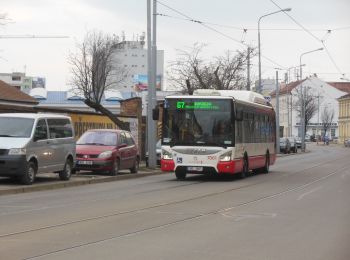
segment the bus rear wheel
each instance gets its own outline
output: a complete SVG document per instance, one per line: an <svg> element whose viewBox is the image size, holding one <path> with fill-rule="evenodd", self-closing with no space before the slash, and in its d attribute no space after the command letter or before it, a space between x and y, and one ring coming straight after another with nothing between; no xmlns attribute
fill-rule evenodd
<svg viewBox="0 0 350 260"><path fill-rule="evenodd" d="M175 170L175 174L177 179L180 180L184 180L186 177L186 172L182 170Z"/></svg>

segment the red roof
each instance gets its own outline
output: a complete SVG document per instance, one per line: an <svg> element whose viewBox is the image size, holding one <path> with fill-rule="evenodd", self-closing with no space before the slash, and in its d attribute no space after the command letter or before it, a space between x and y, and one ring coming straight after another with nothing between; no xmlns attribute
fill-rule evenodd
<svg viewBox="0 0 350 260"><path fill-rule="evenodd" d="M330 85L336 88L341 91L348 93L350 93L350 82L326 82Z"/></svg>
<svg viewBox="0 0 350 260"><path fill-rule="evenodd" d="M279 93L281 95L288 93L289 93L296 87L304 81L305 81L305 79L302 81L298 81L292 82L286 85L285 84L281 84L281 87ZM327 82L327 84L328 84L339 90L350 94L350 82ZM274 91L270 93L271 97L274 97L276 95L276 91Z"/></svg>
<svg viewBox="0 0 350 260"><path fill-rule="evenodd" d="M339 97L338 100L341 99L350 98L350 94L346 94L346 95Z"/></svg>
<svg viewBox="0 0 350 260"><path fill-rule="evenodd" d="M300 84L304 81L306 80L304 79L305 80L301 80L289 83L290 84L281 84L281 89L280 87L279 94L281 95L289 93ZM270 93L271 97L274 97L276 95L276 91L275 90Z"/></svg>
<svg viewBox="0 0 350 260"><path fill-rule="evenodd" d="M3 81L0 80L0 101L9 101L21 103L27 103L32 104L34 105L39 103L36 99L32 97L21 91L15 87L8 84Z"/></svg>

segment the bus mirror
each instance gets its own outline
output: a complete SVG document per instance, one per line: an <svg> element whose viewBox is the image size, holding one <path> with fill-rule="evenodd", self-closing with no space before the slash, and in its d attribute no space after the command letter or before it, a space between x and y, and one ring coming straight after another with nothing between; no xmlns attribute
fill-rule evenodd
<svg viewBox="0 0 350 260"><path fill-rule="evenodd" d="M159 120L159 108L157 105L152 111L152 119L155 120Z"/></svg>

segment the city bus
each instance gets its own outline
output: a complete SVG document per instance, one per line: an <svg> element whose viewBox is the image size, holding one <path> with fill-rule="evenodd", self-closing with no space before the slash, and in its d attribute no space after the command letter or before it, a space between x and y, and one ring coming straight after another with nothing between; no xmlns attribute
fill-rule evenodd
<svg viewBox="0 0 350 260"><path fill-rule="evenodd" d="M276 157L276 122L275 111L262 95L251 91L237 90L220 90L200 89L195 91L193 95L181 95L167 96L163 102L161 150L161 171L174 171L178 180L185 179L187 174L200 174L237 175L241 178L245 178L250 171L265 173L269 173L269 166L275 163Z"/></svg>

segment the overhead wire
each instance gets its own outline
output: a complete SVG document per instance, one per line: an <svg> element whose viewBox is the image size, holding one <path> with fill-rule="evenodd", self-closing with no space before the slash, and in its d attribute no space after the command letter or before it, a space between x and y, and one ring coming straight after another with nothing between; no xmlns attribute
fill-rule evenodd
<svg viewBox="0 0 350 260"><path fill-rule="evenodd" d="M299 26L307 33L312 37L322 44L329 58L339 73L339 74L344 75L335 61L328 49L326 45L324 40L318 38L305 27L295 19L289 14L284 11L283 10L274 0L270 0L273 4L281 10L293 21ZM341 30L345 29L350 28L350 27L343 27L341 28L336 28L336 30Z"/></svg>
<svg viewBox="0 0 350 260"><path fill-rule="evenodd" d="M191 22L197 23L208 29L217 33L237 43L246 47L250 47L249 45L226 34L218 30L199 20L194 19L191 17L173 8L168 5L161 2L162 1L157 1L159 4L186 18ZM286 67L281 65L269 58L263 55L261 55L262 57L281 68L286 68ZM163 15L161 16L166 16L164 15Z"/></svg>

